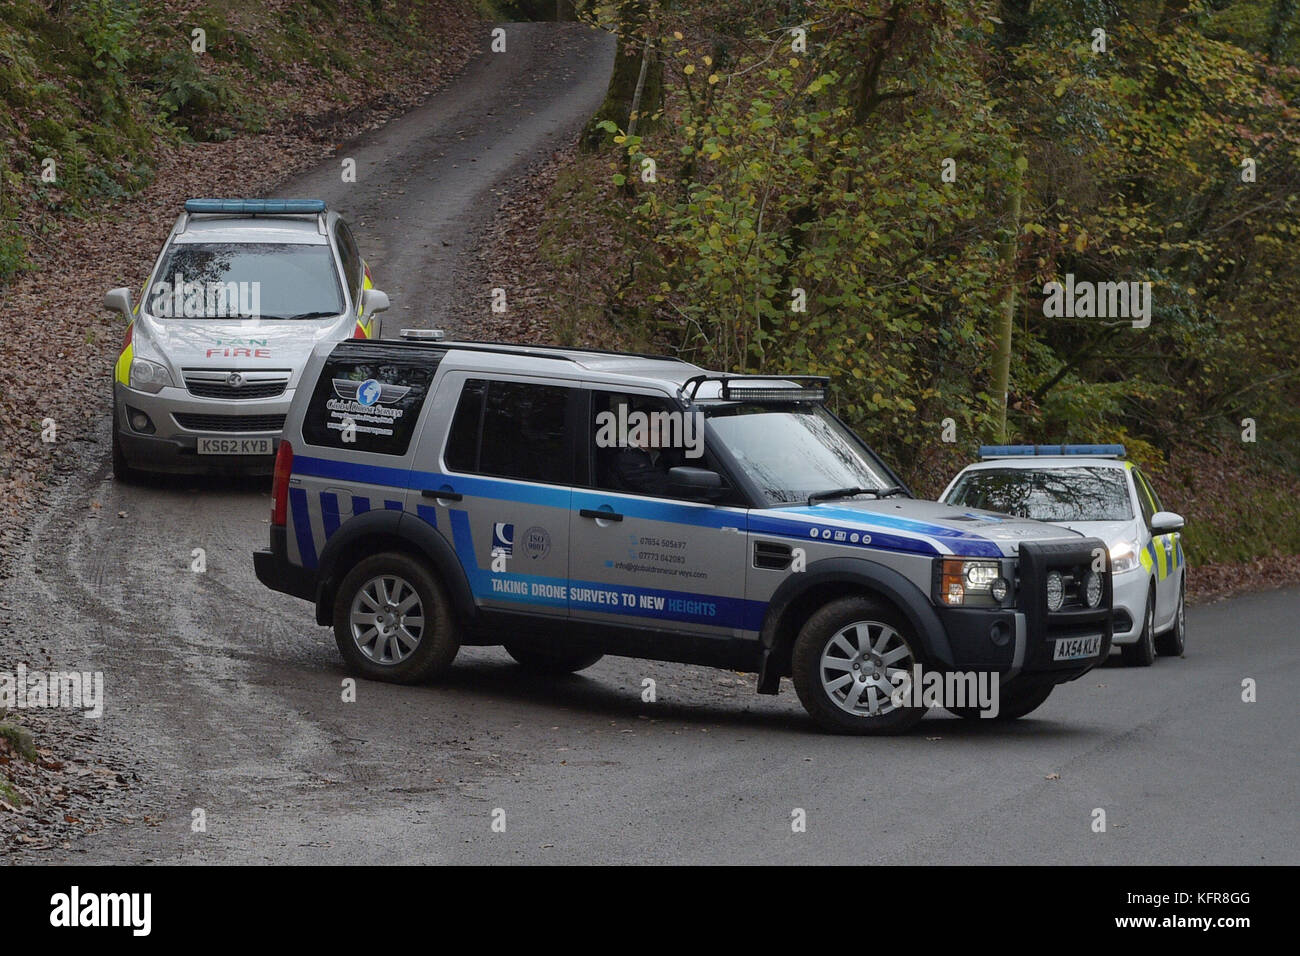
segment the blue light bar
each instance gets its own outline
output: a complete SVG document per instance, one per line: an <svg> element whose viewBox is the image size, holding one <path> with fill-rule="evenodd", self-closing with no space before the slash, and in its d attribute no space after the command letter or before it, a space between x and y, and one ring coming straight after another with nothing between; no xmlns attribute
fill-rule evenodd
<svg viewBox="0 0 1300 956"><path fill-rule="evenodd" d="M185 211L194 214L202 214L206 213L252 215L320 214L326 211L326 204L324 200L308 199L268 200L264 199L190 199L185 202Z"/></svg>
<svg viewBox="0 0 1300 956"><path fill-rule="evenodd" d="M1125 457L1126 451L1122 444L1065 444L1061 445L984 445L979 448L980 459L1025 456L1060 456Z"/></svg>

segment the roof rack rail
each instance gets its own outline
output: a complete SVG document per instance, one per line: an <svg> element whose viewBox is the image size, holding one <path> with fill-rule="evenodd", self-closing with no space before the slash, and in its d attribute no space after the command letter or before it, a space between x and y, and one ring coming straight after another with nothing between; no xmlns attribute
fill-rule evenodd
<svg viewBox="0 0 1300 956"><path fill-rule="evenodd" d="M544 354L549 352L589 354L674 362L687 365L693 364L677 356L651 353L627 352L604 349L538 344L526 344L496 341L452 340L443 339L437 342L438 347L480 351L490 351L508 354L523 354L562 360L577 361L571 354ZM406 333L413 330L402 330L402 339L373 339L368 341L410 345L416 343L407 339Z"/></svg>

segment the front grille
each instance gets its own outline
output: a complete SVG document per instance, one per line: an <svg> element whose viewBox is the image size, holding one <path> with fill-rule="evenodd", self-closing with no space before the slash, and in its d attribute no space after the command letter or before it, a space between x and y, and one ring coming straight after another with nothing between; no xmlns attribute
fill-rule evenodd
<svg viewBox="0 0 1300 956"><path fill-rule="evenodd" d="M278 396L284 393L287 383L283 381L273 382L245 382L238 386L233 386L223 381L217 381L186 378L186 387L191 394L200 397L233 400L242 400L266 398Z"/></svg>
<svg viewBox="0 0 1300 956"><path fill-rule="evenodd" d="M197 431L238 432L277 432L283 430L286 415L217 415L176 413L173 417L182 428Z"/></svg>

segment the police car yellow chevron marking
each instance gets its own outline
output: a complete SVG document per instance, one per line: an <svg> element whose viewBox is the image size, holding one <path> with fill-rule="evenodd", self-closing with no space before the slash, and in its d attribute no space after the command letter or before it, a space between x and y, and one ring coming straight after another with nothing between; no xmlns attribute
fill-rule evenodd
<svg viewBox="0 0 1300 956"><path fill-rule="evenodd" d="M130 369L133 358L133 332L134 322L127 326L123 347L115 366L115 380L124 385L129 385L129 379Z"/></svg>

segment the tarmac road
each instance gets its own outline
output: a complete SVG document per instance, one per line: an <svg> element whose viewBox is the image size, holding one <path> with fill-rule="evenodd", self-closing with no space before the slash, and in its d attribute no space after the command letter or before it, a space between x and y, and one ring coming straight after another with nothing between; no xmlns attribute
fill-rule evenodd
<svg viewBox="0 0 1300 956"><path fill-rule="evenodd" d="M752 676L608 657L582 675L561 679L529 678L498 649L464 649L448 680L411 688L358 681L355 703L340 700L344 672L329 630L315 626L309 605L259 586L249 553L266 542L269 496L266 482L164 481L134 487L109 479L105 435L34 525L33 547L5 588L16 626L40 635L54 666L105 671L104 740L127 749L144 769L139 799L161 822L123 826L17 859L75 862L308 863L460 862L1107 863L1300 863L1300 775L1297 771L1300 591L1273 592L1191 610L1189 655L1140 670L1108 665L1061 689L1033 716L1008 726L932 715L910 736L888 739L835 738L817 732L788 687L776 698L755 696ZM285 186L280 194L323 196L350 216L379 285L395 300L385 325L433 325L464 290L454 279L494 199L539 154L571 136L601 100L612 54L609 39L578 27L511 26L507 54L484 54L442 94L345 153L358 159L358 183L342 184L336 160ZM1258 681L1258 703L1241 701L1244 678ZM190 571L193 548L206 550L206 573ZM640 700L645 676L657 682L657 702ZM195 808L206 814L206 833L190 832ZM795 809L806 811L806 832L791 832ZM1092 832L1096 808L1106 811L1106 833Z"/></svg>

